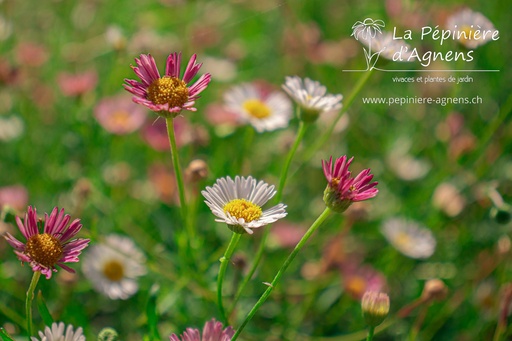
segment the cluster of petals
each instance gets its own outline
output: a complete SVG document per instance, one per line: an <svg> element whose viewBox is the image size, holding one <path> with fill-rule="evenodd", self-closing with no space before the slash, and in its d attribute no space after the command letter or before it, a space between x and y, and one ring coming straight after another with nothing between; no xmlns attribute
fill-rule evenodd
<svg viewBox="0 0 512 341"><path fill-rule="evenodd" d="M156 112L166 112L179 114L183 110L196 111L195 102L200 96L199 95L208 85L211 79L211 75L207 73L201 76L195 83L188 87L188 99L182 106L173 106L168 103L159 104L151 101L148 97L148 89L153 83L161 77L153 57L149 54L141 54L140 57L135 59L137 66L132 66L133 71L140 78L141 82L129 79L125 79L124 88L135 96L131 99L136 103L141 104ZM174 52L170 54L167 59L165 72L164 76L180 79L186 84L190 83L197 74L203 63L196 63L197 56L194 54L189 61L182 78L180 78L181 58L181 53Z"/></svg>
<svg viewBox="0 0 512 341"><path fill-rule="evenodd" d="M57 272L56 265L67 271L72 273L76 272L71 268L63 263L71 263L79 261L78 257L82 251L89 244L90 239L77 239L71 240L80 230L82 226L79 219L76 219L68 225L71 216L64 214L64 209L60 210L55 207L49 217L45 212L44 227L43 234L46 234L55 239L62 251L61 256L50 266L41 264L37 259L30 255L27 249L28 242L34 237L36 238L41 235L38 228L38 221L36 209L29 206L23 222L19 217L16 217L17 226L27 241L26 244L20 241L7 232L5 236L6 240L14 249L17 256L20 261L29 263L33 270L41 272L47 279L51 278L53 272ZM44 252L44 250L39 250L39 252Z"/></svg>
<svg viewBox="0 0 512 341"><path fill-rule="evenodd" d="M331 188L335 190L340 200L349 200L353 202L366 200L375 197L378 192L376 186L379 182L371 182L373 176L370 169L366 169L362 171L354 178L348 169L353 160L353 157L347 160L347 156L345 155L335 160L334 167L332 157L327 161L322 160L322 165L325 176Z"/></svg>
<svg viewBox="0 0 512 341"><path fill-rule="evenodd" d="M234 334L233 328L229 326L224 329L222 323L213 319L205 323L202 333L202 337L199 330L194 328L187 328L179 338L176 334L172 334L169 338L170 341L230 341Z"/></svg>

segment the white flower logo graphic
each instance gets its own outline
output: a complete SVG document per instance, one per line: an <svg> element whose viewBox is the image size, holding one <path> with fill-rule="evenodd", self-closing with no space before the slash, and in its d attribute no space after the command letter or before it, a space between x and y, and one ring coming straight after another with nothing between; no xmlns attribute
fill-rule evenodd
<svg viewBox="0 0 512 341"><path fill-rule="evenodd" d="M363 22L357 21L352 27L353 32L352 32L351 36L354 36L355 39L359 41L360 37L363 41L367 41L369 43L368 48L368 52L364 47L365 56L367 64L367 70L372 69L377 61L381 51L372 54L371 48L371 44L372 40L376 37L377 33L382 34L381 28L385 26L384 22L381 20L374 20L370 18L366 18ZM371 60L376 54L377 56L371 65Z"/></svg>

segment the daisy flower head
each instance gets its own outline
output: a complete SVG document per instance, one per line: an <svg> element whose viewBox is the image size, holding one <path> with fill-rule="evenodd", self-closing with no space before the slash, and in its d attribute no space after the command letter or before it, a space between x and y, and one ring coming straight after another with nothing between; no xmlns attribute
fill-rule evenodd
<svg viewBox="0 0 512 341"><path fill-rule="evenodd" d="M461 44L470 49L474 49L496 38L494 38L498 33L491 21L482 14L478 12L475 12L468 8L464 8L450 16L447 20L446 24L446 28L452 30L454 39L458 40Z"/></svg>
<svg viewBox="0 0 512 341"><path fill-rule="evenodd" d="M235 114L239 122L246 123L250 123L258 132L271 131L281 128L287 127L292 115L292 106L290 101L283 93L276 91L266 92L257 85L252 83L244 83L230 89L224 96L227 110Z"/></svg>
<svg viewBox="0 0 512 341"><path fill-rule="evenodd" d="M205 323L202 333L202 337L199 330L194 328L187 328L185 332L178 337L176 334L172 334L169 338L170 341L230 341L234 334L233 328L229 326L224 329L222 323L213 319Z"/></svg>
<svg viewBox="0 0 512 341"><path fill-rule="evenodd" d="M268 209L263 211L262 206L276 194L275 188L262 181L258 181L250 176L246 178L244 177L236 176L234 180L229 177L217 179L216 184L202 191L203 196L206 198L205 202L209 207L214 215L218 217L217 222L225 222L232 231L241 234L245 233L253 234L252 230L274 222L286 216L285 205L281 203Z"/></svg>
<svg viewBox="0 0 512 341"><path fill-rule="evenodd" d="M381 227L381 231L384 236L393 247L406 256L415 259L425 259L430 257L434 253L436 246L436 240L432 232L428 229L415 222L400 218L392 218L385 221Z"/></svg>
<svg viewBox="0 0 512 341"><path fill-rule="evenodd" d="M142 127L146 119L146 112L143 108L132 102L127 101L126 97L129 94L118 95L118 96L103 98L94 109L94 115L96 119L103 128L109 132L118 135L122 135L131 133Z"/></svg>
<svg viewBox="0 0 512 341"><path fill-rule="evenodd" d="M110 235L106 237L104 242L93 245L84 257L83 268L84 273L97 291L105 295L111 299L127 299L133 295L138 291L138 287L137 278L146 273L145 261L146 259L144 255L130 238L118 235Z"/></svg>
<svg viewBox="0 0 512 341"><path fill-rule="evenodd" d="M80 327L74 331L74 327L71 325L64 326L66 325L62 322L57 323L53 322L51 327L46 326L44 330L38 332L40 338L32 337L31 338L32 341L85 341L86 339L83 333L83 329Z"/></svg>
<svg viewBox="0 0 512 341"><path fill-rule="evenodd" d="M390 305L390 301L389 297L386 293L373 291L368 291L364 293L361 302L361 306L364 318L366 322L369 326L375 327L381 324L387 316L389 312Z"/></svg>
<svg viewBox="0 0 512 341"><path fill-rule="evenodd" d="M195 83L190 86L188 85L196 75L201 67L201 63L196 63L196 53L191 57L185 70L183 77L180 77L181 57L181 53L176 52L169 55L167 59L165 74L161 77L156 65L154 58L149 54L141 54L140 57L135 59L137 66L131 66L136 75L140 78L141 82L129 79L125 79L124 88L135 96L131 99L136 103L141 104L156 112L163 117L175 117L180 114L182 110L196 111L195 102L200 96L199 95L209 84L211 77L208 73L201 76Z"/></svg>
<svg viewBox="0 0 512 341"><path fill-rule="evenodd" d="M74 273L75 271L63 263L71 263L79 261L78 257L83 249L87 246L90 240L80 238L71 240L80 230L82 226L79 219L76 219L69 224L70 216L64 213L64 209L60 210L55 207L49 217L45 212L43 232L40 234L40 225L42 225L42 221L38 220L36 209L29 206L23 222L16 216L17 225L26 240L25 244L18 240L9 233L6 233L5 237L7 241L14 249L17 256L20 261L29 263L33 270L41 272L47 279L51 278L53 272L57 272L56 265L69 272Z"/></svg>
<svg viewBox="0 0 512 341"><path fill-rule="evenodd" d="M306 122L314 122L321 113L340 110L342 106L341 101L343 97L341 94L332 95L327 93L327 89L317 81L314 81L308 78L302 79L297 76L288 76L282 86L283 90L302 108L300 120L301 119Z"/></svg>
<svg viewBox="0 0 512 341"><path fill-rule="evenodd" d="M346 156L342 156L333 163L332 157L327 161L322 160L322 165L325 177L327 178L328 184L324 192L324 201L329 208L339 213L344 212L353 202L362 201L375 197L378 192L376 186L379 182L371 182L373 177L369 168L362 171L354 178L348 169L353 159L353 157L348 160Z"/></svg>

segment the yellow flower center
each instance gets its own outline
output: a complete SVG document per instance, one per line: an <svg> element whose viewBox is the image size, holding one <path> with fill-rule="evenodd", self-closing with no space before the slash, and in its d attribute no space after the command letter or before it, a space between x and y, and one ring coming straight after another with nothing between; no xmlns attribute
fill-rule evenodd
<svg viewBox="0 0 512 341"><path fill-rule="evenodd" d="M471 26L467 25L463 25L461 28L460 32L460 39L461 43L463 43L474 40L474 30Z"/></svg>
<svg viewBox="0 0 512 341"><path fill-rule="evenodd" d="M124 110L118 110L114 112L113 112L109 118L111 123L114 125L119 125L123 126L127 125L128 121L129 121L130 113Z"/></svg>
<svg viewBox="0 0 512 341"><path fill-rule="evenodd" d="M245 222L250 222L258 219L262 214L262 208L245 199L234 199L227 203L223 208L224 212L229 214L234 217L238 219L243 218Z"/></svg>
<svg viewBox="0 0 512 341"><path fill-rule="evenodd" d="M122 263L116 260L110 260L103 265L103 275L111 281L112 281L116 282L121 280L124 276L124 267Z"/></svg>
<svg viewBox="0 0 512 341"><path fill-rule="evenodd" d="M410 245L411 241L411 237L407 233L403 232L399 232L396 237L395 242L398 244L396 245L406 246Z"/></svg>
<svg viewBox="0 0 512 341"><path fill-rule="evenodd" d="M147 90L147 98L152 102L156 104L164 104L168 103L172 107L182 107L188 100L189 96L189 92L187 86L185 82L175 77L165 76L164 77L157 79L150 84Z"/></svg>
<svg viewBox="0 0 512 341"><path fill-rule="evenodd" d="M271 115L271 110L266 104L261 101L257 99L249 99L244 102L242 106L250 115L258 119L262 119L267 117Z"/></svg>
<svg viewBox="0 0 512 341"><path fill-rule="evenodd" d="M59 240L50 234L45 233L43 234L37 234L29 238L26 244L25 249L25 253L34 261L48 268L52 267L58 262L61 257L63 253L63 248Z"/></svg>

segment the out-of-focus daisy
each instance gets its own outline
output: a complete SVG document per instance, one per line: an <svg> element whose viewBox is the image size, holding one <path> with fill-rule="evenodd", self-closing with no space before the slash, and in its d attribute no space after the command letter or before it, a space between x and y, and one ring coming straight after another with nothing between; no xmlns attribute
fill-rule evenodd
<svg viewBox="0 0 512 341"><path fill-rule="evenodd" d="M130 238L118 235L108 235L103 242L93 245L84 257L83 272L97 291L105 295L111 299L127 299L133 295L138 291L138 287L137 278L146 273L145 261L146 259L144 255Z"/></svg>
<svg viewBox="0 0 512 341"><path fill-rule="evenodd" d="M211 77L208 73L201 76L193 85L187 86L197 74L202 64L196 63L196 53L191 57L182 78L180 78L181 54L176 52L169 55L167 59L165 74L161 77L156 65L154 58L149 54L145 55L141 53L140 58L135 59L137 66L132 68L136 75L140 78L141 82L135 80L125 79L124 88L135 96L131 99L136 103L141 104L156 112L163 117L175 117L183 110L196 111L195 102L200 96L199 95L209 84Z"/></svg>
<svg viewBox="0 0 512 341"><path fill-rule="evenodd" d="M0 117L0 141L4 141L7 142L15 139L19 137L23 133L24 127L23 120L22 122L21 118L15 115L4 118Z"/></svg>
<svg viewBox="0 0 512 341"><path fill-rule="evenodd" d="M244 83L231 89L225 93L224 98L227 109L237 115L238 120L243 123L250 123L258 132L271 131L281 128L287 127L292 115L292 108L291 103L287 97L280 92L275 92L265 93L258 85L250 83Z"/></svg>
<svg viewBox="0 0 512 341"><path fill-rule="evenodd" d="M169 138L167 134L167 130L166 121L161 119L154 120L154 118L146 121L145 125L141 130L141 136L149 146L158 151L164 151L169 150ZM185 117L180 117L173 120L173 125L175 133L176 143L179 148L192 142L194 137L193 126L187 121Z"/></svg>
<svg viewBox="0 0 512 341"><path fill-rule="evenodd" d="M372 38L376 36L377 32L381 33L381 27L386 26L382 20L374 20L370 18L366 18L363 22L357 21L352 27L353 31L351 35L357 40L360 38L365 39Z"/></svg>
<svg viewBox="0 0 512 341"><path fill-rule="evenodd" d="M377 186L378 182L371 182L373 176L370 169L362 170L354 179L351 175L351 173L348 169L353 159L353 157L348 160L346 156L342 156L336 160L333 167L332 157L327 161L322 160L322 165L325 176L328 182L328 184L324 192L324 201L328 207L337 212L342 213L354 202L367 200L376 196L378 192Z"/></svg>
<svg viewBox="0 0 512 341"><path fill-rule="evenodd" d="M468 8L464 8L450 16L447 20L446 24L446 28L452 30L455 38L462 44L468 48L473 49L484 44L492 39L492 33L496 30L491 21L490 21L482 14L478 12L475 12ZM488 33L484 36L483 32L487 32Z"/></svg>
<svg viewBox="0 0 512 341"><path fill-rule="evenodd" d="M231 230L237 233L253 233L252 229L258 228L274 222L286 216L285 205L281 203L268 209L263 211L262 206L276 194L275 188L262 181L259 182L250 176L246 178L244 177L236 176L234 180L229 177L221 178L211 187L207 187L202 193L206 199L205 202L210 208L213 214L218 217L217 222L225 222Z"/></svg>
<svg viewBox="0 0 512 341"><path fill-rule="evenodd" d="M411 258L420 259L429 258L434 253L436 246L436 239L430 230L415 222L406 220L402 218L392 218L385 221L381 228L381 231L387 240L401 253Z"/></svg>
<svg viewBox="0 0 512 341"><path fill-rule="evenodd" d="M447 182L445 182L438 185L434 191L432 198L432 202L433 206L443 211L447 216L454 217L461 213L466 205L466 200L460 193L456 186Z"/></svg>
<svg viewBox="0 0 512 341"><path fill-rule="evenodd" d="M368 291L383 291L386 287L386 279L384 275L369 265L358 265L354 267L352 266L343 267L341 273L343 277L343 286L345 291L353 298L359 300L363 297L364 293Z"/></svg>
<svg viewBox="0 0 512 341"><path fill-rule="evenodd" d="M5 206L9 206L17 210L22 210L27 205L28 199L28 191L24 186L20 185L14 185L10 186L0 187L0 210Z"/></svg>
<svg viewBox="0 0 512 341"><path fill-rule="evenodd" d="M76 74L72 74L64 72L60 73L57 78L57 82L62 92L66 96L79 96L92 90L96 86L98 79L97 73L93 70L89 70L82 73Z"/></svg>
<svg viewBox="0 0 512 341"><path fill-rule="evenodd" d="M172 334L169 338L170 341L230 341L234 334L233 328L229 326L224 329L222 323L213 319L205 323L202 333L202 336L198 329L192 328L188 328L179 337L175 334Z"/></svg>
<svg viewBox="0 0 512 341"><path fill-rule="evenodd" d="M108 132L119 135L128 134L137 130L144 124L146 118L146 114L145 110L136 104L127 100L127 95L120 95L102 99L95 108L94 111L95 117L103 128L105 128Z"/></svg>
<svg viewBox="0 0 512 341"><path fill-rule="evenodd" d="M82 327L78 327L75 332L73 325L69 325L65 326L64 322L54 323L50 327L46 326L44 330L38 332L40 338L32 337L31 338L32 341L85 341L86 339L84 335Z"/></svg>
<svg viewBox="0 0 512 341"><path fill-rule="evenodd" d="M321 113L338 110L342 107L341 101L343 97L341 94L332 95L327 93L327 89L317 81L314 81L308 78L302 79L297 76L287 76L282 87L287 94L302 108L301 113L301 119L308 121L315 121Z"/></svg>
<svg viewBox="0 0 512 341"><path fill-rule="evenodd" d="M76 219L68 226L70 219L70 215L64 215L64 209L59 211L56 206L52 211L51 215L45 214L43 234L39 232L39 228L37 214L36 210L29 206L23 223L19 217L16 217L17 225L26 240L26 243L20 242L9 233L6 233L5 237L7 241L14 249L17 256L20 261L29 263L33 270L41 272L47 279L51 278L53 272L57 272L56 265L73 274L75 271L63 263L79 262L78 257L83 249L88 245L90 239L78 239L70 240L79 232L82 227L79 219Z"/></svg>

